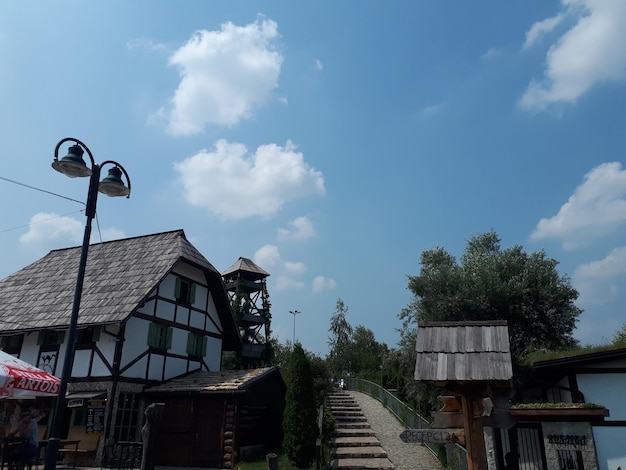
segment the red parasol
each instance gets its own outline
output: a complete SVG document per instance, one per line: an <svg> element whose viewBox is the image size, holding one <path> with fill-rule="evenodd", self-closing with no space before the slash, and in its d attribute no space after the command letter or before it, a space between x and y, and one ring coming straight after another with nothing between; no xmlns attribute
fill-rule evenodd
<svg viewBox="0 0 626 470"><path fill-rule="evenodd" d="M58 396L60 379L4 352L0 350L0 398L26 396Z"/></svg>

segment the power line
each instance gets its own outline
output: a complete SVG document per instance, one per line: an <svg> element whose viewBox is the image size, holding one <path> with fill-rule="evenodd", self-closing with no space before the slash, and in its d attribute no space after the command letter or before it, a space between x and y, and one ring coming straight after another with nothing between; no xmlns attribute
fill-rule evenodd
<svg viewBox="0 0 626 470"><path fill-rule="evenodd" d="M84 205L86 204L82 201L74 199L55 193L23 183L0 176L0 180L2 180L18 185L31 189L42 192L61 198Z"/></svg>
<svg viewBox="0 0 626 470"><path fill-rule="evenodd" d="M11 231L21 229L19 228L29 227L36 224L42 223L59 218L74 214L83 212L83 210L78 210L80 211L75 211L65 214L54 217L51 217L44 220L42 220L35 222L31 222L27 224L22 225L7 229L0 230L0 233L3 233Z"/></svg>

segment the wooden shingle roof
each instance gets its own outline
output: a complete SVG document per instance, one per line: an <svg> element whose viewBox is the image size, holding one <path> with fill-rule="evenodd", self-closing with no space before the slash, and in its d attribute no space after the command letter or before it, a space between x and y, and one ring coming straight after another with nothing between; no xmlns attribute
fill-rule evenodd
<svg viewBox="0 0 626 470"><path fill-rule="evenodd" d="M248 258L243 257L239 257L237 261L223 272L223 276L226 278L230 278L237 273L245 273L244 277L250 279L262 279L270 275L268 272L264 270L251 260Z"/></svg>
<svg viewBox="0 0 626 470"><path fill-rule="evenodd" d="M275 373L280 375L277 367L267 367L258 369L242 370L204 371L196 371L182 377L178 377L146 389L145 392L152 393L179 393L183 394L192 393L219 393L244 391L248 388L255 382L266 378Z"/></svg>
<svg viewBox="0 0 626 470"><path fill-rule="evenodd" d="M507 323L503 321L485 321L483 322L436 322L420 324L417 330L415 380L424 381L441 384L447 382L489 381L494 382L507 381L512 378L512 367Z"/></svg>
<svg viewBox="0 0 626 470"><path fill-rule="evenodd" d="M233 320L227 295L219 272L211 264L186 238L183 230L166 232L90 245L85 274L78 324L83 325L109 324L123 322L152 290L172 269L179 260L196 266L204 272L224 328L225 346L237 345L239 336ZM30 331L42 329L67 328L72 308L81 247L50 251L46 256L0 281L0 332Z"/></svg>

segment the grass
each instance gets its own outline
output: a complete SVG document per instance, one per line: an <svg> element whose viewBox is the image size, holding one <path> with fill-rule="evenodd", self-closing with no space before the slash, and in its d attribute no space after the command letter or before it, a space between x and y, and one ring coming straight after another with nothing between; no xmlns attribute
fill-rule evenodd
<svg viewBox="0 0 626 470"><path fill-rule="evenodd" d="M521 404L512 405L511 409L556 409L561 408L584 409L604 409L604 406L592 403L525 403Z"/></svg>

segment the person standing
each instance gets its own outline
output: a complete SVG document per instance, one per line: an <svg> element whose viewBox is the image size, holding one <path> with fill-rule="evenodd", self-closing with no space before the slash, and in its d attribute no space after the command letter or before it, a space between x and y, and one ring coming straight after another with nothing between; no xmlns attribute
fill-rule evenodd
<svg viewBox="0 0 626 470"><path fill-rule="evenodd" d="M27 461L36 455L39 447L38 432L38 425L31 410L26 410L21 413L21 419L17 428L10 432L7 436L15 436L20 437L22 441L16 444L11 454L12 468L16 469L22 468Z"/></svg>

